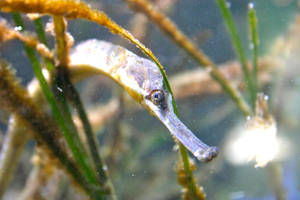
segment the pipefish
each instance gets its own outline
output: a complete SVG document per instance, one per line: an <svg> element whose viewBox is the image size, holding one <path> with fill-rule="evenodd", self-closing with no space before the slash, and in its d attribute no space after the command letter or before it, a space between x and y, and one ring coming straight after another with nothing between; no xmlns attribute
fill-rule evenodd
<svg viewBox="0 0 300 200"><path fill-rule="evenodd" d="M122 47L105 41L101 41L94 39L90 39L79 44L71 51L70 60L70 65L75 66L71 70L78 68L82 76L88 76L92 74L99 73L104 74L112 79L124 88L129 94L134 99L138 102L153 115L162 122L174 137L179 141L197 158L201 161L208 162L218 155L218 148L209 146L196 137L179 119L174 112L172 104L172 96L165 87L163 77L156 64L149 60L138 56Z"/></svg>

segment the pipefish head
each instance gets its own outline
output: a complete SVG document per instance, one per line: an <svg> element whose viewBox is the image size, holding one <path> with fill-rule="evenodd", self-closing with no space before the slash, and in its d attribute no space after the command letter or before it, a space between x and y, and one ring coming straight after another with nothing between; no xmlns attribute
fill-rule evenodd
<svg viewBox="0 0 300 200"><path fill-rule="evenodd" d="M141 74L136 74L143 83L141 89L143 92L143 97L140 103L151 113L163 123L168 129L173 136L178 140L191 152L200 160L206 162L210 161L217 156L218 152L218 147L211 147L207 145L197 138L179 119L174 112L172 102L172 96L165 86L162 74L154 63L148 61L147 65L145 65L141 68L145 71Z"/></svg>
<svg viewBox="0 0 300 200"><path fill-rule="evenodd" d="M176 115L173 110L172 103L172 97L168 91L163 88L160 89L156 88L149 93L144 99L142 103L147 110L149 111L165 125L173 136L179 141L196 157L201 161L208 162L217 156L218 152L218 148L209 146L204 143L193 134L182 122Z"/></svg>
<svg viewBox="0 0 300 200"><path fill-rule="evenodd" d="M174 112L172 104L172 96L166 89L162 75L156 64L149 60L138 56L127 50L119 46L104 41L94 40L88 40L78 45L73 51L71 55L71 64L76 65L85 65L79 73L84 75L87 74L102 73L111 78L120 85L138 102L165 125L173 136L180 142L201 161L209 161L216 157L218 152L217 147L210 147L197 138L177 117Z"/></svg>

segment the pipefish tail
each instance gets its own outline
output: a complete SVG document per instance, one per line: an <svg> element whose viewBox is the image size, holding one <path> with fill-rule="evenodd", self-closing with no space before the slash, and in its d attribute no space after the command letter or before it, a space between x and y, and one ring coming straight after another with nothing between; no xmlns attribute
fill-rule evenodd
<svg viewBox="0 0 300 200"><path fill-rule="evenodd" d="M180 121L173 111L172 102L172 97L165 87L163 77L156 64L149 60L138 56L122 47L112 44L108 42L92 39L81 43L72 50L70 58L70 65L83 66L81 69L82 76L88 76L97 73L105 74L111 78L120 85L138 102L165 125L172 135L179 141L196 157L201 161L208 162L218 155L218 148L208 146L199 139Z"/></svg>

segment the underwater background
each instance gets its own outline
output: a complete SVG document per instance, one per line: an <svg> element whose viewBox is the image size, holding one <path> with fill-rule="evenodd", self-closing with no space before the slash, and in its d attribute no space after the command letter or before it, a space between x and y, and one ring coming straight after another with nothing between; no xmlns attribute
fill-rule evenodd
<svg viewBox="0 0 300 200"><path fill-rule="evenodd" d="M269 138L257 137L242 138L249 128L247 122L254 117L244 115L230 97L207 76L211 71L199 67L199 64L143 14L125 1L116 0L86 1L92 8L104 11L110 18L129 31L150 49L164 66L175 96L180 118L195 134L199 138L207 144L219 147L220 153L216 159L208 163L200 162L190 154L193 171L197 184L202 187L208 200L299 200L300 160L299 136L300 106L300 67L300 27L299 4L298 0L233 0L227 1L227 6L231 13L239 35L248 62L252 63L252 46L248 20L249 3L256 9L259 41L258 56L258 91L263 93L268 106L268 111L274 120L272 125L276 134L276 154L266 166L257 168L254 157L250 151L258 146L265 146L266 153L273 147L268 145ZM107 77L103 76L93 76L75 85L94 128L100 147L100 153L106 165L108 173L118 199L138 200L166 200L181 199L183 190L177 179L178 148L168 130L155 118L128 96L124 89ZM237 56L223 17L216 1L212 0L152 0L153 5L170 18L191 40L197 46L210 58L243 95L249 103L250 99ZM28 195L34 181L36 143L30 139L24 147L10 183L3 195L3 199L83 199L88 198L81 194L62 171L55 173L34 190L39 196ZM136 47L103 27L81 19L69 19L67 29L74 38L74 45L91 38L108 41L126 48L140 56L145 57ZM0 57L10 63L22 85L26 86L35 76L20 41L13 40L0 44ZM9 113L0 109L0 146L5 145L5 138L9 121ZM0 11L0 16L14 27L14 23L10 13ZM35 32L32 21L23 14L23 20L30 31ZM50 48L55 48L55 39L50 33L46 33ZM48 16L41 16L44 26L53 19ZM75 109L70 111L75 115Z"/></svg>

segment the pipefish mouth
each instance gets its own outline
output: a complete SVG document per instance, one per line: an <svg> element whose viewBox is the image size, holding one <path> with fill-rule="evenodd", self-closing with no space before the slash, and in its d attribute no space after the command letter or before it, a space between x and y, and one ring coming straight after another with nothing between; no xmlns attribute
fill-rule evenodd
<svg viewBox="0 0 300 200"><path fill-rule="evenodd" d="M149 60L138 56L122 47L105 41L101 41L94 39L90 39L79 44L71 51L70 64L78 67L78 73L82 73L82 76L87 76L99 73L104 74L112 79L120 85L138 102L153 115L163 123L173 136L185 146L195 157L201 161L207 162L210 161L218 155L218 148L209 146L196 137L179 119L174 112L172 104L172 96L166 89L162 75L156 64Z"/></svg>

